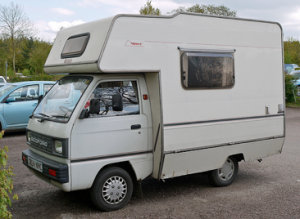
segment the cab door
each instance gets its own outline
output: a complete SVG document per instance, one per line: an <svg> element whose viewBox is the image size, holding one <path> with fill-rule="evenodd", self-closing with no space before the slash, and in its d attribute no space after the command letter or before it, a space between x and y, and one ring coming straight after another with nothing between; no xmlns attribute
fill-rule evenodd
<svg viewBox="0 0 300 219"><path fill-rule="evenodd" d="M83 119L77 119L74 125L71 136L71 162L105 159L110 159L135 155L143 155L146 157L149 152L149 134L150 127L147 114L143 113L141 105L141 95L138 79L128 79L124 80L104 80L98 83L96 87L82 108L86 108L88 112L88 117Z"/></svg>

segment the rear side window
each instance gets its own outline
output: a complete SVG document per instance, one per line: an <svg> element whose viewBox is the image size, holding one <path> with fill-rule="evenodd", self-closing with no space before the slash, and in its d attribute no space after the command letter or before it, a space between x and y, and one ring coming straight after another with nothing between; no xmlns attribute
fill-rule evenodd
<svg viewBox="0 0 300 219"><path fill-rule="evenodd" d="M62 52L61 54L61 58L79 57L80 56L83 54L86 47L87 46L90 35L89 33L83 33L85 34L76 35L69 37L66 42Z"/></svg>
<svg viewBox="0 0 300 219"><path fill-rule="evenodd" d="M226 53L188 52L184 52L181 57L181 64L182 84L184 88L191 89L196 89L219 88L230 88L234 86L234 58L232 53Z"/></svg>

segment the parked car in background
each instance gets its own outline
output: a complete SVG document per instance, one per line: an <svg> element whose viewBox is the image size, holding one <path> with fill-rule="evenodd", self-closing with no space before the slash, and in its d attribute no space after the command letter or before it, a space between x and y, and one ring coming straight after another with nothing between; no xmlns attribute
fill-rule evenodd
<svg viewBox="0 0 300 219"><path fill-rule="evenodd" d="M290 74L293 75L297 73L299 73L300 75L300 67L296 64L285 64L284 66L284 70L286 74Z"/></svg>
<svg viewBox="0 0 300 219"><path fill-rule="evenodd" d="M300 78L298 78L298 79L295 83L297 91L297 94L296 92L297 96L300 96Z"/></svg>
<svg viewBox="0 0 300 219"><path fill-rule="evenodd" d="M7 82L3 76L0 76L0 83L7 83Z"/></svg>
<svg viewBox="0 0 300 219"><path fill-rule="evenodd" d="M16 73L15 75L18 77L23 78L27 78L27 76L25 76L21 73Z"/></svg>
<svg viewBox="0 0 300 219"><path fill-rule="evenodd" d="M6 85L8 85L8 83L1 83L0 81L0 88Z"/></svg>
<svg viewBox="0 0 300 219"><path fill-rule="evenodd" d="M29 118L32 113L36 107L38 103L38 99L40 95L43 95L56 83L52 81L29 81L27 82L22 82L7 84L0 88L0 130L4 130L8 131L15 130L22 130L26 128Z"/></svg>

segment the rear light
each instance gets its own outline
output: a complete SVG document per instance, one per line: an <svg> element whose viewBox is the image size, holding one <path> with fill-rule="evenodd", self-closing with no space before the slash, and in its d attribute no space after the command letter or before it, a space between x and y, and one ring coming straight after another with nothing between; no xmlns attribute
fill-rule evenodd
<svg viewBox="0 0 300 219"><path fill-rule="evenodd" d="M26 162L26 157L24 156L22 156L23 161Z"/></svg>
<svg viewBox="0 0 300 219"><path fill-rule="evenodd" d="M56 177L56 171L51 169L49 169L49 174L55 177Z"/></svg>

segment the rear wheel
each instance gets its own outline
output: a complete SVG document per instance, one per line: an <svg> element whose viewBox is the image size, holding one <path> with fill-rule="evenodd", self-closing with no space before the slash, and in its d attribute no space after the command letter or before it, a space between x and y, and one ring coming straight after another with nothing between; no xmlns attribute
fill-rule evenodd
<svg viewBox="0 0 300 219"><path fill-rule="evenodd" d="M117 167L110 167L100 172L96 178L91 190L91 198L93 202L100 210L105 211L111 211L120 209L124 207L129 201L132 195L133 187L132 179L128 173L124 169Z"/></svg>
<svg viewBox="0 0 300 219"><path fill-rule="evenodd" d="M234 157L228 157L222 167L219 169L213 170L208 173L208 177L210 182L213 186L219 186L217 187L227 186L233 183L237 176L238 172L238 163L236 158Z"/></svg>

